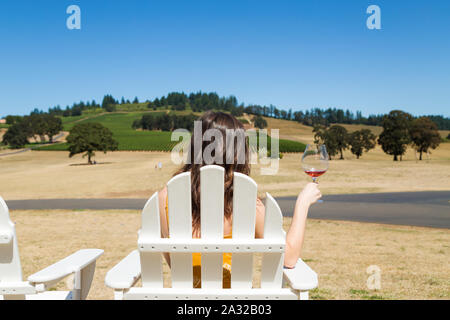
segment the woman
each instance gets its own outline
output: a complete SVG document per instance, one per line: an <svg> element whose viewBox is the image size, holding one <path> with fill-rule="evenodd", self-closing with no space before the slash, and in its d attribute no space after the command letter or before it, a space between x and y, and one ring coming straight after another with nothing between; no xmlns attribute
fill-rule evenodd
<svg viewBox="0 0 450 320"><path fill-rule="evenodd" d="M244 129L240 121L231 115L225 113L208 111L200 119L202 126L201 136L197 135L194 130L191 140L187 163L175 175L184 172L191 172L192 208L192 216L193 238L200 238L200 169L203 165L214 164L224 167L225 173L224 190L225 194L224 203L224 238L232 238L232 210L233 188L233 176L234 172L250 175L249 154L248 141L240 145L237 141L239 135L234 136L234 148L227 148L227 130L231 129L242 134ZM292 223L286 236L286 244L284 262L285 268L293 268L300 256L304 235L307 215L310 205L316 202L321 196L318 185L314 183L309 183L298 196L295 206ZM169 237L167 187L159 193L159 200L162 237ZM218 142L219 147L213 150L219 150L219 154L212 153L210 158L205 161L203 154L207 146L216 141L203 141L203 134L211 128L222 133L222 138ZM258 197L256 207L256 215L255 238L263 238L265 208L262 202ZM223 253L223 288L229 288L231 277L231 261L232 255L228 253ZM201 253L193 253L194 288L201 287ZM170 266L170 256L166 252L165 258ZM196 139L202 148L194 148Z"/></svg>

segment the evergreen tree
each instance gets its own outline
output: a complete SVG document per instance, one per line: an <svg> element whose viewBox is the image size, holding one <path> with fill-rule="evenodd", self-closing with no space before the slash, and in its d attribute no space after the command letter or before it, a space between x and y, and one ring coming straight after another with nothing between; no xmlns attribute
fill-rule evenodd
<svg viewBox="0 0 450 320"><path fill-rule="evenodd" d="M112 95L105 95L103 99L101 107L107 111L108 112L116 111L115 110L115 106L117 103L117 102L113 97Z"/></svg>
<svg viewBox="0 0 450 320"><path fill-rule="evenodd" d="M267 127L267 121L260 115L256 115L252 120L256 128L263 129Z"/></svg>

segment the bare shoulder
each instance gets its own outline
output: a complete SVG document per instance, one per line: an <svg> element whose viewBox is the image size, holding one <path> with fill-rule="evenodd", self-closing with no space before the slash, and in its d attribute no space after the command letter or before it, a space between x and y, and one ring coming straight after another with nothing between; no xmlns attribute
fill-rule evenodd
<svg viewBox="0 0 450 320"><path fill-rule="evenodd" d="M160 191L158 192L159 208L160 215L161 229L161 233L162 237L167 237L168 235L168 224L166 218L166 206L167 192L167 188L165 187Z"/></svg>
<svg viewBox="0 0 450 320"><path fill-rule="evenodd" d="M262 200L258 197L257 196L256 205L257 210L260 209L264 209L265 207L265 206Z"/></svg>
<svg viewBox="0 0 450 320"><path fill-rule="evenodd" d="M265 206L263 202L260 198L257 198L256 203L256 213L257 217L259 217L263 218L265 214Z"/></svg>
<svg viewBox="0 0 450 320"><path fill-rule="evenodd" d="M165 186L162 190L158 192L158 196L161 203L161 200L165 201L164 200L166 199L167 195L167 187Z"/></svg>
<svg viewBox="0 0 450 320"><path fill-rule="evenodd" d="M256 205L256 212L255 231L255 237L257 238L261 238L263 237L264 229L265 206L261 199L257 198Z"/></svg>
<svg viewBox="0 0 450 320"><path fill-rule="evenodd" d="M158 192L158 196L160 212L160 215L165 217L166 202L167 196L167 187L165 187L160 191Z"/></svg>

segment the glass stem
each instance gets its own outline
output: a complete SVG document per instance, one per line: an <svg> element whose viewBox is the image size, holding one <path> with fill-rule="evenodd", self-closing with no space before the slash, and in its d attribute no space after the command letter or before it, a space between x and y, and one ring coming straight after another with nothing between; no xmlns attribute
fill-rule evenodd
<svg viewBox="0 0 450 320"><path fill-rule="evenodd" d="M312 177L312 179L314 183L319 183L317 181L317 177ZM317 199L317 203L323 203L323 200L319 199L318 201Z"/></svg>

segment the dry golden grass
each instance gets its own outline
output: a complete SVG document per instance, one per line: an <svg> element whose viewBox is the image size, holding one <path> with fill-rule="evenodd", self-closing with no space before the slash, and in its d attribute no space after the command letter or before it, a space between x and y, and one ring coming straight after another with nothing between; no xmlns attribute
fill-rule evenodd
<svg viewBox="0 0 450 320"><path fill-rule="evenodd" d="M85 165L86 161L79 156L68 158L68 152L42 152L33 151L0 158L0 177L7 182L0 185L0 193L6 200L49 198L146 198L164 186L178 167L171 161L170 153L158 152L116 152L105 154L97 153L96 159L99 164L94 166ZM392 162L392 156L386 155L379 146L357 159L349 151L345 151L345 160L333 160L327 173L320 180L320 186L323 194L415 191L450 190L450 143L441 143L441 145L422 161L418 161L418 156L411 147L400 162ZM296 195L309 179L301 170L301 154L285 154L279 164L279 172L275 175L261 175L261 164L252 165L252 177L258 182L260 192L269 192L275 196ZM267 118L269 129L280 128L280 137L305 142L313 142L312 128L292 121ZM350 132L362 128L368 128L378 134L381 128L373 126L351 125L344 125ZM156 170L155 166L160 160L163 164L163 170Z"/></svg>
<svg viewBox="0 0 450 320"><path fill-rule="evenodd" d="M3 136L7 130L8 129L2 128L0 128L0 143L2 140Z"/></svg>
<svg viewBox="0 0 450 320"><path fill-rule="evenodd" d="M442 138L448 138L446 137L450 134L450 130L441 130L439 131L440 133Z"/></svg>
<svg viewBox="0 0 450 320"><path fill-rule="evenodd" d="M280 138L303 142L304 143L313 143L313 134L312 132L313 128L293 121L288 121L279 119L269 118L265 118L268 124L267 129L270 130L275 129L279 129Z"/></svg>
<svg viewBox="0 0 450 320"><path fill-rule="evenodd" d="M430 160L424 155L425 160L417 161L413 150L409 149L402 161L394 162L391 156L384 154L379 146L358 160L349 152L345 152L345 160L333 160L329 162L329 171L318 180L323 194L367 193L382 192L450 190L450 144L444 143L430 155ZM253 167L253 177L258 184L260 191L267 191L276 196L296 195L310 178L303 173L301 167L301 154L285 154L280 162L278 174L271 176L265 176L259 175L258 166Z"/></svg>
<svg viewBox="0 0 450 320"><path fill-rule="evenodd" d="M314 129L310 126L307 126L294 121L288 121L279 119L269 118L265 118L268 124L267 128L268 130L275 129L279 129L280 138L283 138L302 142L307 143L312 143L314 139L312 130ZM348 132L352 132L363 129L368 129L372 131L375 135L379 135L382 131L382 128L378 126L361 125L343 124L339 124L346 128Z"/></svg>
<svg viewBox="0 0 450 320"><path fill-rule="evenodd" d="M280 138L289 139L306 143L312 143L314 139L313 138L312 126L307 126L294 121L290 121L264 117L268 124L267 129L279 129ZM379 136L383 130L381 126L376 126L356 124L338 124L346 128L348 132L352 132L363 129L368 129L372 131L376 136ZM441 137L446 138L450 132L450 130L439 130Z"/></svg>
<svg viewBox="0 0 450 320"><path fill-rule="evenodd" d="M359 223L309 220L302 257L319 275L319 288L312 292L311 298L319 299L450 299L450 283L448 271L450 260L449 250L450 236L449 230ZM16 225L24 278L37 271L82 248L100 248L105 250L105 254L98 260L96 272L89 299L113 299L113 290L104 286L104 279L107 271L137 247L137 231L140 227L140 213L136 211L56 211L12 211L11 216ZM367 277L366 270L369 265L378 265L381 269L381 291L371 291L366 286ZM284 226L286 231L290 223L290 218L286 218ZM169 283L167 276L169 267L165 266L165 282ZM61 289L66 286L63 281L57 287ZM257 279L259 267L255 273Z"/></svg>
<svg viewBox="0 0 450 320"><path fill-rule="evenodd" d="M43 152L32 151L24 153L0 158L0 175L5 182L0 185L0 194L6 199L73 198L143 198L151 196L153 192L162 188L176 170L177 166L173 164L170 158L170 153L156 152L116 152L106 154L98 153L96 157L97 165L92 166L86 165L87 160L80 157L68 158L68 152ZM163 170L156 170L155 166L160 160L163 164Z"/></svg>
<svg viewBox="0 0 450 320"><path fill-rule="evenodd" d="M0 176L3 182L0 186L0 195L7 200L20 199L63 198L146 198L164 186L179 167L171 162L170 153L156 152L113 152L106 155L99 153L96 158L99 164L92 166L85 165L85 160L80 156L70 159L67 152L43 152L31 151L24 153L0 158ZM402 161L395 162L378 147L357 160L350 152L345 152L345 160L332 160L328 171L320 180L320 186L323 194L417 191L450 190L450 143L442 143L430 156L430 160L424 154L424 161L417 161L413 150L409 149ZM261 175L261 165L252 165L252 175L258 184L260 192L269 192L275 196L296 195L310 179L301 171L301 154L285 154L279 164L279 172L275 175ZM163 170L154 169L159 160L163 163Z"/></svg>

